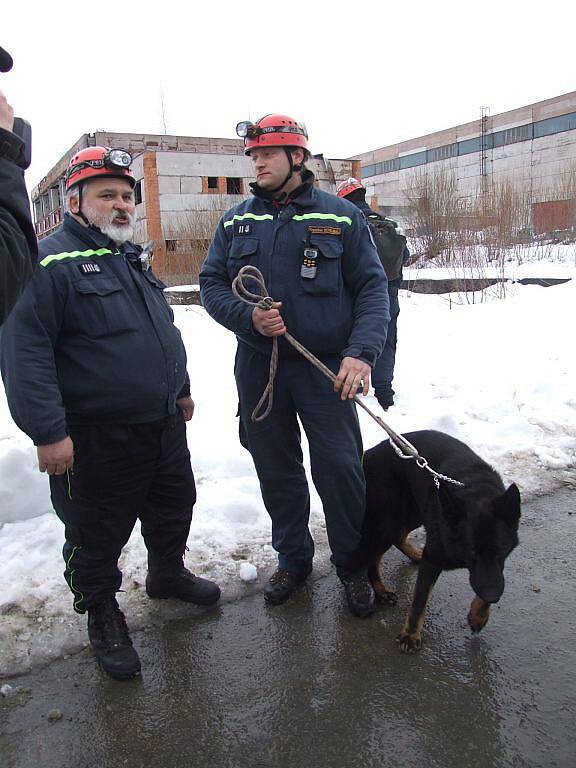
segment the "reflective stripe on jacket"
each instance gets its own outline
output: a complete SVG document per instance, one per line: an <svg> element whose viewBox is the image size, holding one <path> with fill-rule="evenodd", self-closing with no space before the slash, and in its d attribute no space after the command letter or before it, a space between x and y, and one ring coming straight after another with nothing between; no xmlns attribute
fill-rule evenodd
<svg viewBox="0 0 576 768"><path fill-rule="evenodd" d="M137 259L138 247L126 243L120 249L102 233L84 227L67 214L61 229L39 243L40 259L32 279L3 328L0 359L8 402L15 422L38 445L56 442L67 435L67 423L135 423L155 420L176 412L175 399L189 394L185 349L179 332L173 323L173 313L163 294L163 284L149 271L139 271L131 261Z"/></svg>
<svg viewBox="0 0 576 768"><path fill-rule="evenodd" d="M270 353L272 340L254 332L251 321L252 307L241 302L232 294L231 284L241 267L249 264L258 267L263 274L269 295L284 304L280 310L288 331L314 354L334 354L362 358L372 365L382 351L385 342L389 311L386 277L363 215L353 204L309 185L296 199L281 207L258 197L248 199L226 213L221 220L200 275L201 296L206 311L220 323L235 333L240 341L265 353ZM317 252L315 276L307 277L303 268L305 247L311 247ZM299 354L281 339L280 355Z"/></svg>

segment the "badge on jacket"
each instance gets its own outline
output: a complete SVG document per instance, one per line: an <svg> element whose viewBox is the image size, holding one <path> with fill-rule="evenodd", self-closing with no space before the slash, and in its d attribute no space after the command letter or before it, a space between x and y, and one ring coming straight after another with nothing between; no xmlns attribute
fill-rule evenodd
<svg viewBox="0 0 576 768"><path fill-rule="evenodd" d="M243 221L235 221L235 230L234 234L238 236L244 236L252 234L252 223Z"/></svg>
<svg viewBox="0 0 576 768"><path fill-rule="evenodd" d="M91 262L85 262L78 265L81 274L85 275L97 273L101 273L101 268L98 264Z"/></svg>

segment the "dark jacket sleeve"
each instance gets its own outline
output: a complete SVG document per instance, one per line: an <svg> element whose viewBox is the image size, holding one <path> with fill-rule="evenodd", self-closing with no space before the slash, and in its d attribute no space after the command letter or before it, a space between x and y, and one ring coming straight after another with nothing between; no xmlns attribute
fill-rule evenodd
<svg viewBox="0 0 576 768"><path fill-rule="evenodd" d="M385 272L382 266L368 226L363 215L355 212L353 219L353 226L345 232L343 267L343 278L353 298L353 327L349 337L347 347L342 351L342 355L363 359L373 366L382 352L386 340L388 323L390 319L388 289L388 284Z"/></svg>
<svg viewBox="0 0 576 768"><path fill-rule="evenodd" d="M226 328L236 333L252 333L252 307L238 300L232 292L230 279L226 267L228 243L222 220L221 220L199 276L200 290L203 305L209 315Z"/></svg>
<svg viewBox="0 0 576 768"><path fill-rule="evenodd" d="M0 365L10 411L15 422L37 445L45 445L59 441L67 435L65 412L59 387L55 362L55 349L63 314L64 298L60 295L50 270L38 267L19 301L2 328L0 334Z"/></svg>
<svg viewBox="0 0 576 768"><path fill-rule="evenodd" d="M22 170L11 161L0 157L0 325L5 320L31 276L37 260L37 242L31 219L28 197Z"/></svg>
<svg viewBox="0 0 576 768"><path fill-rule="evenodd" d="M177 396L177 400L182 398L189 397L191 393L190 388L190 381L189 376L187 371L186 373L185 381L181 390Z"/></svg>

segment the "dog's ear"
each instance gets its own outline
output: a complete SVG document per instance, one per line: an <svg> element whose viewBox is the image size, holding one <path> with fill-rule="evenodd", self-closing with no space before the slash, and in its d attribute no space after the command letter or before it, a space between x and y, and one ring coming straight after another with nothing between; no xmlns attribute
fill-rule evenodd
<svg viewBox="0 0 576 768"><path fill-rule="evenodd" d="M515 483L512 483L504 494L495 498L492 503L496 515L510 525L517 525L521 515L520 507L521 503L520 493L518 488Z"/></svg>

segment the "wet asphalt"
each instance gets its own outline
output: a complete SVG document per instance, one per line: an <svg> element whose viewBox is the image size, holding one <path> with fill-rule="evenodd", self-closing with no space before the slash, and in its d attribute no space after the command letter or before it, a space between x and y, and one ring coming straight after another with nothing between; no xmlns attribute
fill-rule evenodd
<svg viewBox="0 0 576 768"><path fill-rule="evenodd" d="M399 654L394 641L408 605L417 570L398 552L390 553L384 561L385 580L399 592L397 607L380 606L372 619L360 620L348 614L336 576L326 567L284 607L266 607L259 592L132 635L142 661L143 677L123 684L106 678L97 668L89 650L8 682L14 691L0 701L0 767L5 768L199 768L373 768L574 768L576 764L576 577L572 556L576 522L576 491L567 489L524 505L520 545L507 561L505 593L482 633L472 636L465 620L472 594L465 571L442 574L431 599L424 628L422 652L412 657Z"/></svg>

